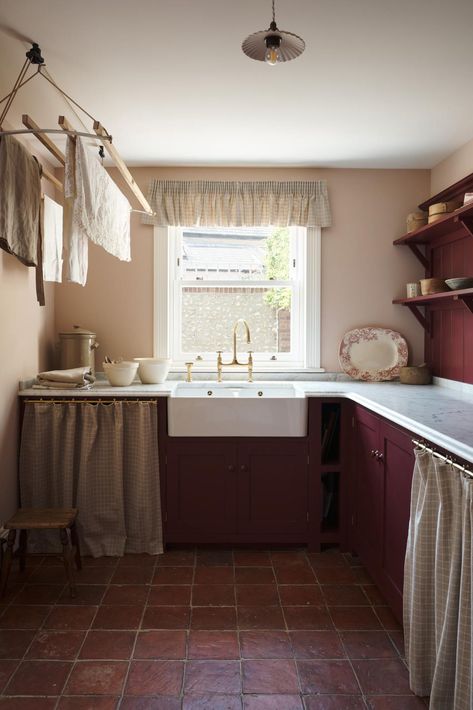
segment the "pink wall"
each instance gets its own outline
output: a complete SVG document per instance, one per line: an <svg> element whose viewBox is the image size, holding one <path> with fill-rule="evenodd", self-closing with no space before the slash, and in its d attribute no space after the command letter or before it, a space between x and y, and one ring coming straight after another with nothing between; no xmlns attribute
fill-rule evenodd
<svg viewBox="0 0 473 710"><path fill-rule="evenodd" d="M0 339L1 345L0 394L0 526L15 510L17 506L18 425L19 421L18 392L18 384L20 380L33 378L38 372L51 367L53 362L54 322L54 310L55 290L53 284L45 284L45 297L46 305L42 308L36 301L35 270L20 263L16 258L0 249ZM41 186L45 193L54 197L54 188L44 179ZM44 166L51 171L53 166L42 160ZM5 128L14 128L6 121Z"/></svg>
<svg viewBox="0 0 473 710"><path fill-rule="evenodd" d="M401 307L391 305L391 298L404 295L406 282L422 277L422 270L415 257L406 250L393 247L392 240L405 232L405 218L429 193L430 176L427 170L268 169L204 168L136 168L131 171L146 195L148 182L155 177L174 179L223 179L236 180L261 179L300 180L327 179L333 212L333 227L323 232L322 299L322 366L330 371L339 370L337 353L339 341L346 330L361 325L379 325L397 329L405 335L409 343L412 363L423 361L423 333L412 315ZM152 355L153 287L153 229L141 224L139 215L134 215L132 225L132 260L129 264L118 261L99 248L90 246L89 279L85 288L67 283L57 287L56 310L56 331L69 330L74 323L96 331L100 347L97 353L97 363L101 363L104 355L130 357Z"/></svg>
<svg viewBox="0 0 473 710"><path fill-rule="evenodd" d="M17 503L17 457L18 435L18 382L22 379L29 379L38 372L49 367L52 360L51 349L54 337L54 287L48 284L45 289L46 307L40 307L36 301L35 278L34 269L30 269L21 264L15 257L0 250L0 324L1 342L0 399L0 525L15 511Z"/></svg>
<svg viewBox="0 0 473 710"><path fill-rule="evenodd" d="M450 185L460 180L473 172L473 140L472 140L450 155L434 167L431 171L431 196L436 194Z"/></svg>

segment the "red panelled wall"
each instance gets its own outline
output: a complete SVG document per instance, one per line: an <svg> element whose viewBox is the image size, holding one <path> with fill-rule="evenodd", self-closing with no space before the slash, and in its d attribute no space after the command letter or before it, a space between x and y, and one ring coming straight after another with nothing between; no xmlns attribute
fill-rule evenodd
<svg viewBox="0 0 473 710"><path fill-rule="evenodd" d="M461 301L449 301L429 306L427 316L430 321L430 334L426 332L425 343L426 362L431 366L434 375L473 384L473 315ZM473 276L473 235L466 236L464 228L432 242L427 248L427 255L430 259L432 272L425 274L445 278L465 276Z"/></svg>

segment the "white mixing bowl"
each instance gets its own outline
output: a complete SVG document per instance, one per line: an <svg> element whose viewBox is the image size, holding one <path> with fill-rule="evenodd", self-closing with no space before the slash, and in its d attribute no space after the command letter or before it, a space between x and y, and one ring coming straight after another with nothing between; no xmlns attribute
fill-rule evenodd
<svg viewBox="0 0 473 710"><path fill-rule="evenodd" d="M149 358L134 358L135 362L139 364L138 373L142 383L145 384L159 384L164 382L169 372L171 362L169 359Z"/></svg>
<svg viewBox="0 0 473 710"><path fill-rule="evenodd" d="M133 381L138 369L138 363L130 361L124 361L117 363L102 363L104 372L109 382L113 386L129 386Z"/></svg>

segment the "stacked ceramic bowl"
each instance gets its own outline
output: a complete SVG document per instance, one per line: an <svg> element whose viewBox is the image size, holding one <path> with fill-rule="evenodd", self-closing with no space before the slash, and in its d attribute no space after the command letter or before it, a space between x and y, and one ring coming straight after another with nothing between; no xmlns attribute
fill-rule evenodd
<svg viewBox="0 0 473 710"><path fill-rule="evenodd" d="M132 384L138 369L138 363L129 361L123 361L119 362L103 362L103 370L111 386L128 386Z"/></svg>
<svg viewBox="0 0 473 710"><path fill-rule="evenodd" d="M446 279L445 282L451 290L457 290L471 288L473 287L473 277L459 277L455 278Z"/></svg>
<svg viewBox="0 0 473 710"><path fill-rule="evenodd" d="M165 381L169 371L170 365L170 359L150 358L134 358L135 363L137 364L139 377L143 384L160 384Z"/></svg>

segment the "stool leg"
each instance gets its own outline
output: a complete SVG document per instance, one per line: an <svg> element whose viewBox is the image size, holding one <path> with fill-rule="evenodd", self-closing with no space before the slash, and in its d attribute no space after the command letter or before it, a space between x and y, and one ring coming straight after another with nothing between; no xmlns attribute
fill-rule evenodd
<svg viewBox="0 0 473 710"><path fill-rule="evenodd" d="M1 572L0 591L0 598L3 597L5 592L11 567L12 558L13 554L13 550L16 538L16 530L13 529L9 531L7 543L7 547L4 558Z"/></svg>
<svg viewBox="0 0 473 710"><path fill-rule="evenodd" d="M19 537L19 561L20 571L24 571L26 566L27 541L27 530L21 529Z"/></svg>
<svg viewBox="0 0 473 710"><path fill-rule="evenodd" d="M80 550L80 548L75 521L70 527L71 540L72 544L75 549L75 560L77 569L80 570L82 569L82 564Z"/></svg>
<svg viewBox="0 0 473 710"><path fill-rule="evenodd" d="M70 594L73 599L76 595L72 558L72 548L68 529L62 528L60 531L60 536L63 549L63 556L64 564L70 588Z"/></svg>

